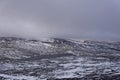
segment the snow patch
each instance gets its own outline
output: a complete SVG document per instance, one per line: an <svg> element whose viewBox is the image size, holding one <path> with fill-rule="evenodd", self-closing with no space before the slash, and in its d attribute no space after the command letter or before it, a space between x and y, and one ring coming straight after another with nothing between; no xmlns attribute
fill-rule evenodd
<svg viewBox="0 0 120 80"><path fill-rule="evenodd" d="M4 74L0 74L0 76L6 78L5 80L24 80L22 79L29 80L38 80L38 78L31 76L23 76L25 75L18 76L8 75Z"/></svg>

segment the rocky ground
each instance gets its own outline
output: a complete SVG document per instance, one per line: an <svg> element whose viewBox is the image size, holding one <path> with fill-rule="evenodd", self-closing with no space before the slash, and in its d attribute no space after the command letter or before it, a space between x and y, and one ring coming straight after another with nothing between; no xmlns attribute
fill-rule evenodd
<svg viewBox="0 0 120 80"><path fill-rule="evenodd" d="M120 80L120 43L118 42L109 42L89 41L78 41L62 39L55 38L53 39L37 41L38 40L29 40L18 38L7 38L3 37L1 38L0 39L0 80Z"/></svg>

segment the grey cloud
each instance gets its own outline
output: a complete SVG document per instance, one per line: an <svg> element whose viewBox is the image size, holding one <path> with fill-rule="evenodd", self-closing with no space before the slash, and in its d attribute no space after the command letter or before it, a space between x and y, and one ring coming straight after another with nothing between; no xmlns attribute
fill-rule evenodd
<svg viewBox="0 0 120 80"><path fill-rule="evenodd" d="M70 38L89 39L108 40L120 40L119 33L120 35L120 21L120 1L118 0L0 0L0 32L1 36L11 36L30 37L38 38L43 37L59 37Z"/></svg>

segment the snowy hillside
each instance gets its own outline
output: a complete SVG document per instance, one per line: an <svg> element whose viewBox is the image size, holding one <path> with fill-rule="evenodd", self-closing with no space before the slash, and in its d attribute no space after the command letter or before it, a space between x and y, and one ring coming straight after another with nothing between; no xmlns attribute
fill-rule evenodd
<svg viewBox="0 0 120 80"><path fill-rule="evenodd" d="M107 80L105 79L112 80L120 80L120 77L114 77L120 75L120 42L110 42L90 41L88 40L82 41L68 40L64 39L54 38L43 40L31 40L19 38L7 37L1 37L0 40L0 80L49 80L91 80L89 79L96 80Z"/></svg>

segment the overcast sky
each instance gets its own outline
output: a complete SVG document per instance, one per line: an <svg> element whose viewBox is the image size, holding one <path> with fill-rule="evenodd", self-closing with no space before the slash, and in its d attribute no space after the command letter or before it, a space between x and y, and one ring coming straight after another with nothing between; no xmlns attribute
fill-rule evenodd
<svg viewBox="0 0 120 80"><path fill-rule="evenodd" d="M32 38L51 37L58 37L69 38L86 39L90 39L95 40L93 39L104 40L115 40L119 41L120 39L120 0L0 0L0 36L9 36L28 37Z"/></svg>

